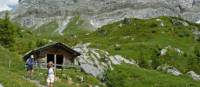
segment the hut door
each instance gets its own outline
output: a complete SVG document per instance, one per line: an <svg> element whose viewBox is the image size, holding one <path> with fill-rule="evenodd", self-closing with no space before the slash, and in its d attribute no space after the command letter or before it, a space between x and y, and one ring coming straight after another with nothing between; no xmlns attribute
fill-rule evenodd
<svg viewBox="0 0 200 87"><path fill-rule="evenodd" d="M47 63L51 61L54 63L54 54L47 54Z"/></svg>
<svg viewBox="0 0 200 87"><path fill-rule="evenodd" d="M54 63L56 63L56 68L62 68L63 62L63 55L56 55L56 59L54 54L47 54L47 63L51 61Z"/></svg>
<svg viewBox="0 0 200 87"><path fill-rule="evenodd" d="M63 55L56 55L56 63L58 64L57 68L62 68L61 64L62 66L63 64Z"/></svg>

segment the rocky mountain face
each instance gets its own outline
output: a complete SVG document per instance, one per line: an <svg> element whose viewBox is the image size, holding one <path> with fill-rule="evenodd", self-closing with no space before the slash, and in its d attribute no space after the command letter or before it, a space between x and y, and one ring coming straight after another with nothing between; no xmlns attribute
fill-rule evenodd
<svg viewBox="0 0 200 87"><path fill-rule="evenodd" d="M81 20L84 20L84 25L87 27L97 28L109 23L115 22L123 19L126 18L134 17L143 19L161 16L172 16L181 17L189 21L196 22L200 20L200 0L19 0L19 4L16 10L13 14L13 20L19 22L21 25L29 27L36 27L36 28L46 23L52 22L53 21L57 21L57 22L62 24L74 17L79 16Z"/></svg>

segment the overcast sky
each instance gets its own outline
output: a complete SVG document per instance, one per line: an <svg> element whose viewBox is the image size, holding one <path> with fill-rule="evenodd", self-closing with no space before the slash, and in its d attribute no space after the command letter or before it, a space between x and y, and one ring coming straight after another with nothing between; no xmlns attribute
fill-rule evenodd
<svg viewBox="0 0 200 87"><path fill-rule="evenodd" d="M12 10L14 8L16 8L14 7L18 4L18 0L0 0L0 11L7 10Z"/></svg>

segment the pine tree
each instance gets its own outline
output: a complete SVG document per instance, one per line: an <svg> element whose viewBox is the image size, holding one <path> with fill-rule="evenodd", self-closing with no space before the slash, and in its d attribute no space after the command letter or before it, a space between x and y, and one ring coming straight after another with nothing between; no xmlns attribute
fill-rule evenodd
<svg viewBox="0 0 200 87"><path fill-rule="evenodd" d="M3 45L5 47L11 47L14 42L15 42L16 30L17 30L15 25L10 22L9 14L8 11L5 15L5 18L4 19L0 19L0 45Z"/></svg>

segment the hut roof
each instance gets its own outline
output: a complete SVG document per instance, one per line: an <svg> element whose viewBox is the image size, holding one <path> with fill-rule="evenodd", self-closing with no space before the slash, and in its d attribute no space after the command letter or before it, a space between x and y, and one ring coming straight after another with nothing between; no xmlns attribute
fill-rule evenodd
<svg viewBox="0 0 200 87"><path fill-rule="evenodd" d="M80 53L74 50L68 46L63 43L56 42L54 43L47 44L41 47L39 47L29 51L26 53L25 54L23 57L24 60L27 60L30 56L32 54L46 50L49 48L54 47L52 48L61 49L62 48L69 53L73 55L72 56L76 57L82 55Z"/></svg>

